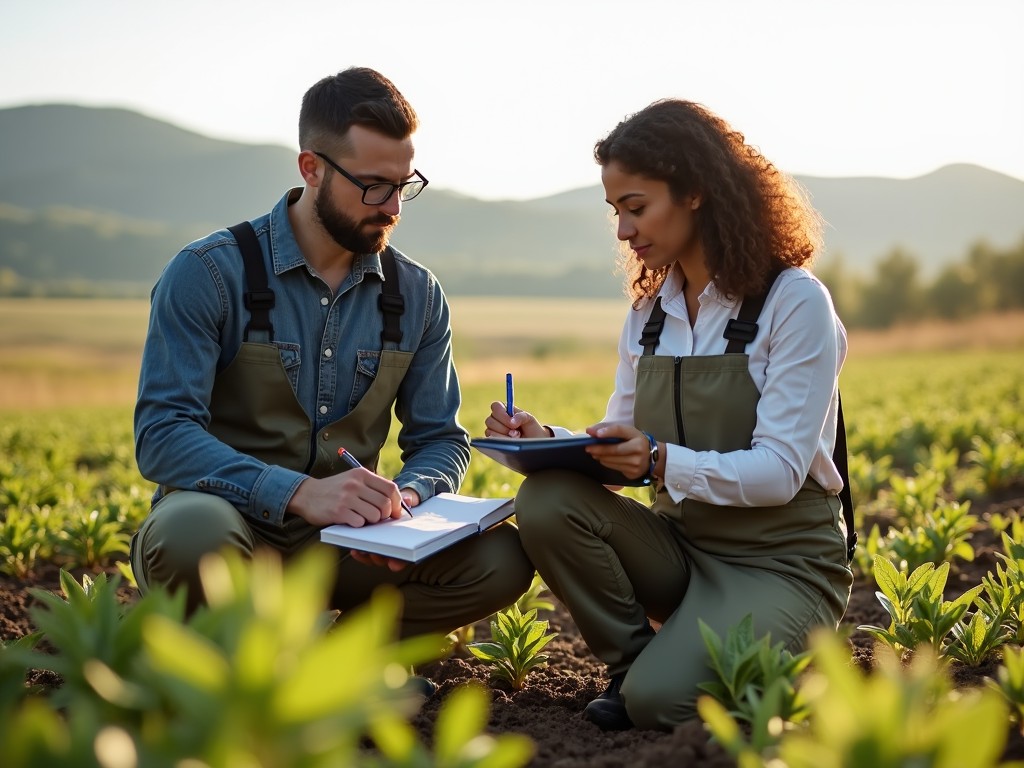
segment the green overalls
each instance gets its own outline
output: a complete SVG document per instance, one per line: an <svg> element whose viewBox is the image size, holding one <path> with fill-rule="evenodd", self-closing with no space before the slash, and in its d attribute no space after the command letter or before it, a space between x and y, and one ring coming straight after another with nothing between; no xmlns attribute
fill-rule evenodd
<svg viewBox="0 0 1024 768"><path fill-rule="evenodd" d="M200 557L229 545L249 555L259 546L269 546L287 558L309 545L326 547L339 556L338 573L331 607L345 610L364 602L376 587L386 582L398 586L404 597L401 636L435 632L448 632L510 605L527 589L534 571L522 551L515 527L504 523L395 574L385 567L359 564L345 550L319 543L319 530L296 515L287 515L281 528L242 514L230 503L217 495L187 490L166 489L132 541L131 564L142 592L152 583L188 587L190 609L202 602L198 568ZM342 418L312 434L312 426L289 381L277 345L244 340L236 357L215 379L210 402L210 433L236 450L267 462L320 478L348 470L337 454L342 445L367 468L375 469L390 428L392 406L414 354L398 350L396 341L386 333L393 327L386 319L383 347L375 379L354 408ZM394 280L384 297L397 291L397 271L385 263L385 276ZM394 256L389 250L381 254L382 262Z"/></svg>
<svg viewBox="0 0 1024 768"><path fill-rule="evenodd" d="M838 625L848 602L853 577L847 563L845 525L839 500L808 478L791 503L776 507L724 507L685 498L679 505L661 488L651 509L574 473L550 472L526 478L517 497L517 516L524 547L548 586L566 604L589 647L608 667L609 674L627 673L620 689L631 721L640 728L669 728L696 715L697 684L715 680L698 627L700 618L721 636L751 613L757 637L770 632L772 644L782 641L790 651L800 651L812 627ZM637 364L634 424L661 441L689 446L692 450L725 452L750 448L760 396L750 375L746 353L676 358L645 353ZM664 623L655 634L647 618Z"/></svg>

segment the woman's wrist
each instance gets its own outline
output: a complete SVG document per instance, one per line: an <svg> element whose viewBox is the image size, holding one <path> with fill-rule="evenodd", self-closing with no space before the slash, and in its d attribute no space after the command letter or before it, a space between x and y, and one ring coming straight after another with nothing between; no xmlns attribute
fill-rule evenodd
<svg viewBox="0 0 1024 768"><path fill-rule="evenodd" d="M649 443L649 466L647 478L653 482L657 482L661 479L657 472L661 459L661 450L660 445L651 433L643 432Z"/></svg>

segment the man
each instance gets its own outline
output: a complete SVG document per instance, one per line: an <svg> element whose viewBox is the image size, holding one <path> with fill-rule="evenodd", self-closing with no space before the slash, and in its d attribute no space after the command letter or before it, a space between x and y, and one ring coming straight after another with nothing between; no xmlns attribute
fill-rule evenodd
<svg viewBox="0 0 1024 768"><path fill-rule="evenodd" d="M404 202L412 200L428 183L413 165L417 115L392 83L371 68L351 68L317 82L304 96L300 115L298 168L305 186L290 190L268 215L193 242L170 260L154 288L135 416L136 455L142 475L159 484L151 513L133 538L131 564L142 591L155 584L186 588L189 610L203 602L197 567L202 556L229 546L247 553L268 545L286 557L319 542L319 529L330 524L369 525L400 515L403 502L413 507L438 492L459 490L469 461L468 436L456 419L461 397L452 358L449 306L433 274L387 244ZM340 550L334 606L343 611L364 602L378 585L391 582L404 594L401 636L450 631L506 607L527 589L533 574L514 527L505 523L410 567ZM389 432L392 406L402 425L398 437L405 464L393 482L373 472ZM364 466L352 469L338 457L342 446Z"/></svg>

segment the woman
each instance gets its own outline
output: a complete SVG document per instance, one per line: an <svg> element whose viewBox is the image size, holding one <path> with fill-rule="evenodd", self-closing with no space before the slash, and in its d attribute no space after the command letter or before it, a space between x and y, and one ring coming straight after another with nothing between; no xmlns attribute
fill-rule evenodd
<svg viewBox="0 0 1024 768"><path fill-rule="evenodd" d="M604 420L585 431L623 440L587 448L598 461L633 478L649 476L659 491L651 509L573 472L547 471L526 477L515 500L522 544L548 586L567 607L591 650L606 664L611 682L604 694L587 705L584 715L603 729L668 728L696 715L697 684L716 679L707 662L698 619L722 636L751 613L756 633L797 653L815 626L837 626L848 604L852 579L838 494L844 483L832 459L838 412L838 377L846 352L845 332L824 286L806 270L819 243L818 219L795 185L721 119L697 103L664 99L626 119L594 147L607 199L615 214L632 305L621 336L615 386ZM485 422L486 434L542 438L567 431L541 425L532 414L518 409L511 417L497 401ZM753 322L735 319L746 303Z"/></svg>

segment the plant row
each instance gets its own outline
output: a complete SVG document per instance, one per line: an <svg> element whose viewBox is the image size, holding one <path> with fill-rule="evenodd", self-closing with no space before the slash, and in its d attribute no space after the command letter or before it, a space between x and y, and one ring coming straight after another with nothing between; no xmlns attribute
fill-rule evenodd
<svg viewBox="0 0 1024 768"><path fill-rule="evenodd" d="M0 648L0 742L11 765L22 766L272 766L522 766L531 758L530 740L515 734L485 735L489 696L476 684L465 684L446 694L430 749L408 723L420 702L407 679L410 668L451 652L452 637L395 638L401 600L393 589L378 591L368 605L340 619L325 607L332 577L330 560L320 550L283 567L278 558L264 554L247 563L231 555L204 560L202 578L208 604L186 619L183 599L158 589L129 602L118 595L118 577L76 580L62 570L63 597L35 590L37 633ZM850 664L848 648L835 632L816 633L808 650L794 655L766 636L756 637L750 615L723 637L700 625L714 677L699 686L698 712L713 737L744 768L935 766L1011 766L1000 762L1011 723L1024 724L1024 655L1021 651L1024 545L1004 533L1000 566L979 585L951 601L944 598L948 566L924 565L909 574L880 557L875 560L879 599L892 617L888 627L861 626L879 640L874 669L864 673ZM492 667L492 678L520 690L530 672L547 664L542 649L554 637L536 612L553 607L542 599L543 584L537 579L522 599L491 619L491 641L468 644L475 657ZM954 691L947 671L951 663L981 664L998 653L1001 661L984 688ZM61 687L45 693L24 687L27 669L44 669L61 676ZM34 649L42 639L51 647L46 653ZM1024 533L1020 518L1009 527Z"/></svg>
<svg viewBox="0 0 1024 768"><path fill-rule="evenodd" d="M887 626L861 625L876 641L873 668L865 673L850 663L849 649L836 633L820 632L813 637L810 649L794 656L767 637L755 638L749 616L722 639L705 626L701 628L718 679L700 686L705 695L698 702L699 713L714 737L735 757L740 768L878 768L908 766L1009 766L1023 763L1000 763L1010 727L1024 730L1024 658L1021 608L1024 600L1024 540L1004 533L999 565L978 584L950 600L945 596L949 564L925 564L909 572L876 555L874 575L879 590L876 594L891 620ZM958 689L951 683L951 668L958 663L976 668L995 659L995 671L980 688ZM1016 516L1009 527L1019 536L1024 532L1024 522Z"/></svg>

